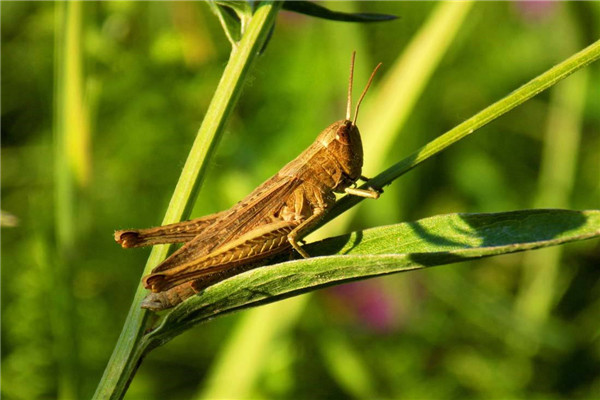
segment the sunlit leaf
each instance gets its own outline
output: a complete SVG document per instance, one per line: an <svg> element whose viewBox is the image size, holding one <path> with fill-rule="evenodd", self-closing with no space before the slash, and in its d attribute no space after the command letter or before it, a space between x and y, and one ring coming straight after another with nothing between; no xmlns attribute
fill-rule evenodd
<svg viewBox="0 0 600 400"><path fill-rule="evenodd" d="M600 237L600 210L584 211L558 210L525 210L509 212L486 214L451 214L432 217L416 221L375 228L325 240L307 246L307 250L314 258L285 262L251 270L208 288L169 312L160 326L146 337L154 346L165 343L183 331L202 321L237 310L282 299L334 284L469 260L563 244L568 242ZM333 256L317 257L323 254L337 254Z"/></svg>

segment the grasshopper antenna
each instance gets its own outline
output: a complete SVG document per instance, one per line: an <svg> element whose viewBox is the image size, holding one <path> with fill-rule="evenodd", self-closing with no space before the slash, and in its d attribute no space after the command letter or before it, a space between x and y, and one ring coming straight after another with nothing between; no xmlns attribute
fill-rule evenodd
<svg viewBox="0 0 600 400"><path fill-rule="evenodd" d="M351 60L350 71L348 90L347 104L346 119L346 120L350 120L351 116L352 97L353 75L354 71L355 57L356 51L353 51Z"/></svg>
<svg viewBox="0 0 600 400"><path fill-rule="evenodd" d="M356 122L360 105L370 86L375 75L377 71L382 65L382 63L379 63L375 68L372 73L359 99L355 109L354 118L352 121L352 125L356 125ZM352 67L354 63L354 54L353 56L353 60Z"/></svg>

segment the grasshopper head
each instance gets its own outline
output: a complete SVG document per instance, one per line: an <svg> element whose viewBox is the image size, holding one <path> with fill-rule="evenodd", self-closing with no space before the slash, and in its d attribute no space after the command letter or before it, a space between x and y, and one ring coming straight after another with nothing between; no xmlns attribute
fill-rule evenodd
<svg viewBox="0 0 600 400"><path fill-rule="evenodd" d="M354 112L354 116L351 120L353 75L354 70L355 52L353 52L351 61L347 103L346 118L333 124L321 134L318 140L326 147L329 152L338 162L342 170L344 179L339 180L334 190L341 191L346 187L353 183L361 176L361 172L363 161L363 151L361 137L356 122L360 105L364 97L370 86L376 72L381 66L381 62L376 66L371 75L356 105Z"/></svg>
<svg viewBox="0 0 600 400"><path fill-rule="evenodd" d="M363 151L360 133L356 125L351 120L341 120L334 123L322 132L317 140L326 148L329 155L335 159L341 168L344 179L341 180L335 190L340 190L354 182L360 177L363 161Z"/></svg>

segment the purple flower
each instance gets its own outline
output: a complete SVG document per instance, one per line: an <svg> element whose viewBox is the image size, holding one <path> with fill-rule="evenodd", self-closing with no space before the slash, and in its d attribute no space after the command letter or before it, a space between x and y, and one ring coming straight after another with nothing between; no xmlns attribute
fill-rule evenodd
<svg viewBox="0 0 600 400"><path fill-rule="evenodd" d="M335 302L339 310L351 315L355 320L368 329L381 333L388 333L397 330L405 318L405 313L401 310L398 299L391 293L387 291L382 280L377 279L366 281L346 284L332 288L328 292L330 299Z"/></svg>
<svg viewBox="0 0 600 400"><path fill-rule="evenodd" d="M555 11L557 5L555 1L543 0L523 0L513 2L514 8L521 18L528 22L533 22L543 20L551 16Z"/></svg>

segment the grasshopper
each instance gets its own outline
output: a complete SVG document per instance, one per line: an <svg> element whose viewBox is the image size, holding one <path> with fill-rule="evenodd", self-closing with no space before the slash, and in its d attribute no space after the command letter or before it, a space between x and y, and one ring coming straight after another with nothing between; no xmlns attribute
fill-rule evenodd
<svg viewBox="0 0 600 400"><path fill-rule="evenodd" d="M298 242L327 212L336 201L335 192L377 199L380 192L373 189L358 189L355 184L359 179L367 181L361 174L363 155L361 137L356 123L359 107L381 63L376 66L355 107L353 120L351 119L352 89L355 54L352 54L348 92L346 118L332 124L320 133L314 142L296 158L230 209L193 220L147 229L115 231L115 240L125 248L172 243L186 243L144 277L142 282L151 292L142 303L142 307L157 311L172 307L214 283L260 265L273 256L293 249L306 258L310 257Z"/></svg>

